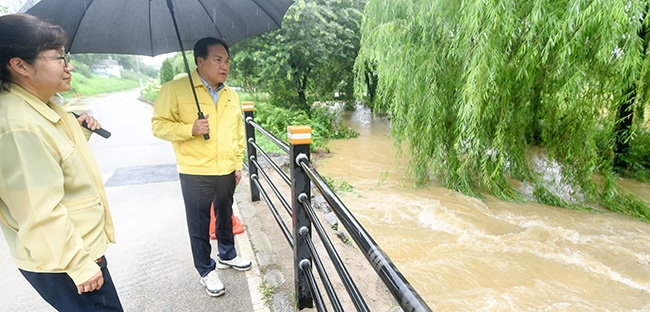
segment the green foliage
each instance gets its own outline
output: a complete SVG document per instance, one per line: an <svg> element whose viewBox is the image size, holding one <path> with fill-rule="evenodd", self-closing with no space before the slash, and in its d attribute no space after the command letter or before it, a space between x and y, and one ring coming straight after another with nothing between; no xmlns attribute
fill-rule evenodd
<svg viewBox="0 0 650 312"><path fill-rule="evenodd" d="M287 126L302 125L313 126L309 118L305 112L298 110L289 110L271 105L263 102L255 102L255 122L281 140L287 142ZM326 147L325 141L323 137L316 133L312 133L312 143L310 147L312 151L317 151ZM269 144L265 137L261 136L258 140L260 145L268 152L278 152L281 150L272 143Z"/></svg>
<svg viewBox="0 0 650 312"><path fill-rule="evenodd" d="M391 133L400 151L410 157L408 171L420 184L434 177L446 186L467 194L478 195L485 191L504 199L521 199L521 193L508 182L511 177L532 185L538 201L565 207L583 209L586 202L598 202L607 207L645 218L650 210L647 203L637 202L617 188L603 186L602 180L612 179L620 110L623 104L630 104L630 111L642 112L648 104L647 82L650 78L650 60L648 56L648 1L586 1L582 0L502 1L461 0L457 1L374 0L368 2L361 30L361 47L355 64L357 95L372 93L368 81L376 78L376 96L371 104L375 113L388 115L391 119ZM561 178L559 182L571 190L569 198L556 192L544 180L544 170L534 161L539 154L550 163L559 164ZM631 102L626 100L630 94L634 95ZM624 199L619 203L611 198ZM647 152L642 147L637 153Z"/></svg>
<svg viewBox="0 0 650 312"><path fill-rule="evenodd" d="M104 60L109 56L106 54L75 54L72 58L72 64L74 68L72 72L72 88L70 91L61 93L64 97L88 96L113 92L118 91L138 88L140 84L139 80L142 75L133 70L125 70L121 72L122 78L110 77L111 78L100 77L92 73L90 66ZM136 56L129 56L123 59L120 55L119 59L125 60L134 58ZM112 53L110 57L116 57Z"/></svg>
<svg viewBox="0 0 650 312"><path fill-rule="evenodd" d="M259 289L262 296L262 300L267 304L269 304L270 303L275 292L275 287L271 284L265 280L262 280L259 286Z"/></svg>
<svg viewBox="0 0 650 312"><path fill-rule="evenodd" d="M325 176L321 176L325 182L329 187L331 189L336 193L350 192L355 193L356 193L354 187L350 184L347 182L343 180L334 180L331 178Z"/></svg>
<svg viewBox="0 0 650 312"><path fill-rule="evenodd" d="M329 187L329 188L333 190L335 189L334 180L331 178L326 176L322 176L322 177L324 181Z"/></svg>
<svg viewBox="0 0 650 312"><path fill-rule="evenodd" d="M118 62L119 65L123 67L124 70L137 71L138 66L137 62L136 57L132 55L114 54L113 56Z"/></svg>
<svg viewBox="0 0 650 312"><path fill-rule="evenodd" d="M70 91L61 93L64 97L68 98L78 96L88 96L108 93L118 91L139 88L139 82L137 81L113 77L109 78L101 77L93 74L90 78L72 72L73 77L71 83L72 87Z"/></svg>
<svg viewBox="0 0 650 312"><path fill-rule="evenodd" d="M93 74L90 68L87 64L79 62L76 60L71 61L71 62L74 68L74 73L82 75L88 78L91 78Z"/></svg>
<svg viewBox="0 0 650 312"><path fill-rule="evenodd" d="M173 67L172 62L169 58L166 58L162 63L160 71L160 85L162 85L169 81L174 80L173 79L175 75Z"/></svg>
<svg viewBox="0 0 650 312"><path fill-rule="evenodd" d="M172 57L173 63L174 74L177 75L181 73L187 73L188 71L185 65L185 62L182 53L177 53ZM194 59L193 51L185 51L185 56L188 62L189 72L193 71L197 67Z"/></svg>
<svg viewBox="0 0 650 312"><path fill-rule="evenodd" d="M130 70L125 70L121 71L121 78L129 80L138 81L140 81L140 79L146 79L146 77L142 77L143 75L137 73L137 72Z"/></svg>
<svg viewBox="0 0 650 312"><path fill-rule="evenodd" d="M232 65L231 74L234 80L249 90L258 86L272 95L271 103L277 106L302 110L309 113L311 102L334 100L334 94L338 91L346 96L336 100L351 100L353 93L353 66L359 46L359 28L362 17L361 9L366 1L352 0L326 0L306 1L302 0L296 2L288 11L279 30L247 40L234 46L231 51Z"/></svg>
<svg viewBox="0 0 650 312"><path fill-rule="evenodd" d="M386 171L381 173L378 181L375 185L370 188L371 190L378 189L385 180L386 182L386 180L388 176L388 172Z"/></svg>
<svg viewBox="0 0 650 312"><path fill-rule="evenodd" d="M343 106L344 111L355 111L356 109L356 103L352 101L347 101L349 102L345 102L344 107Z"/></svg>
<svg viewBox="0 0 650 312"><path fill-rule="evenodd" d="M639 197L626 192L617 185L612 177L608 177L605 181L600 202L604 206L614 211L622 212L643 220L650 220L650 208L648 207L648 203L639 198Z"/></svg>
<svg viewBox="0 0 650 312"><path fill-rule="evenodd" d="M149 77L156 77L159 72L150 65L138 61L139 56L133 55L108 54L98 53L84 53L82 54L72 54L72 61L76 72L79 72L90 78L91 68L94 65L109 59L116 60L118 63L125 71L138 72Z"/></svg>
<svg viewBox="0 0 650 312"><path fill-rule="evenodd" d="M156 102L155 101L159 93L161 85L159 84L157 79L150 79L145 82L145 83L141 91L141 99L142 99L152 104Z"/></svg>
<svg viewBox="0 0 650 312"><path fill-rule="evenodd" d="M161 65L160 74L160 81L161 85L167 82L172 80L180 74L187 74L188 70L186 69L183 54L177 53L172 56L165 59ZM185 53L188 63L189 68L189 72L193 71L196 67L194 60L193 53L186 51Z"/></svg>
<svg viewBox="0 0 650 312"><path fill-rule="evenodd" d="M354 187L350 184L347 182L343 180L340 180L338 184L338 190L344 192L352 192L354 191Z"/></svg>
<svg viewBox="0 0 650 312"><path fill-rule="evenodd" d="M75 64L80 63L84 64L88 66L95 64L97 64L104 60L108 58L108 55L104 54L86 53L82 53L84 54L72 54L71 58L72 60Z"/></svg>
<svg viewBox="0 0 650 312"><path fill-rule="evenodd" d="M327 139L344 139L357 137L358 133L348 127L345 126L338 122L339 117L335 110L326 105L324 106L319 106L311 108L311 118L312 134L317 133Z"/></svg>
<svg viewBox="0 0 650 312"><path fill-rule="evenodd" d="M312 152L328 152L327 143L330 139L337 138L342 138L344 133L349 137L354 137L359 134L340 124L334 115L324 110L315 110L311 117L304 112L299 110L291 110L273 105L262 101L254 101L255 109L254 120L258 124L278 138L286 142L287 138L287 126L303 125L311 127L312 131L312 143L310 147ZM257 140L259 145L267 152L280 152L280 149L275 146L275 144L267 140L264 136L260 136Z"/></svg>
<svg viewBox="0 0 650 312"><path fill-rule="evenodd" d="M270 98L269 94L264 92L253 92L239 91L238 94L241 102L248 101L253 101L254 103L259 102L263 102L268 103Z"/></svg>
<svg viewBox="0 0 650 312"><path fill-rule="evenodd" d="M303 111L274 106L268 102L270 94L261 92L238 92L241 102L248 101L253 101L255 106L255 122L281 140L287 142L287 126L305 125L312 128L312 143L310 147L312 152L328 152L327 143L330 139L339 139L352 138L358 136L358 133L340 123L337 114L333 113L331 109L326 106L315 108L310 116ZM153 104L158 95L161 85L155 80L151 79L145 83L141 93L141 98ZM275 144L264 136L261 135L257 137L257 143L265 152L272 153L278 153L283 152Z"/></svg>
<svg viewBox="0 0 650 312"><path fill-rule="evenodd" d="M628 156L626 160L628 162L627 169L623 173L644 182L650 181L650 133L643 130L638 130L632 137L630 140L630 147Z"/></svg>

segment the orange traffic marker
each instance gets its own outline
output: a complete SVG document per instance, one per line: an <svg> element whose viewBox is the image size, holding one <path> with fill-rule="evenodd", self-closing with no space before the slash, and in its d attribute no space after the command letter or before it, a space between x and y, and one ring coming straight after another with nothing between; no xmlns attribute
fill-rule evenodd
<svg viewBox="0 0 650 312"><path fill-rule="evenodd" d="M210 238L212 239L216 239L216 218L214 212L214 206L212 206L210 212L210 226L209 230ZM234 235L240 234L244 232L244 228L240 218L233 214L232 216L233 232Z"/></svg>

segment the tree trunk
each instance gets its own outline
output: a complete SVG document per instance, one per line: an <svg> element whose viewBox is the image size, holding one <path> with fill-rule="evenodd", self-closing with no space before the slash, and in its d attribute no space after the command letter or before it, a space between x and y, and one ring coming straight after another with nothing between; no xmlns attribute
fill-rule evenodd
<svg viewBox="0 0 650 312"><path fill-rule="evenodd" d="M545 80L545 76L546 75L542 74L542 78L534 85L533 90L533 94L531 104L532 117L530 123L529 144L534 145L540 144L542 140L541 136L540 113L542 97L542 85Z"/></svg>
<svg viewBox="0 0 650 312"><path fill-rule="evenodd" d="M635 83L628 87L624 94L624 98L623 102L619 107L617 118L618 121L615 133L616 137L615 146L615 160L614 165L619 168L626 169L627 167L626 161L629 149L629 132L631 128L634 114L632 105L636 96L636 90L637 84Z"/></svg>
<svg viewBox="0 0 650 312"><path fill-rule="evenodd" d="M299 108L304 111L309 115L310 115L309 105L307 103L306 95L306 91L308 80L308 72L306 72L296 79L297 83L298 105Z"/></svg>
<svg viewBox="0 0 650 312"><path fill-rule="evenodd" d="M632 127L634 115L633 105L637 94L637 82L632 82L625 91L623 102L619 107L617 118L618 122L615 131L616 138L614 151L615 155L614 164L616 168L627 169L628 165L626 161L629 151L629 141L630 131ZM646 39L647 30L644 22L648 12L648 6L646 6L646 10L640 20L641 27L638 33L639 36L643 42L642 53L642 58L645 59L647 52L648 43Z"/></svg>
<svg viewBox="0 0 650 312"><path fill-rule="evenodd" d="M371 64L366 61L365 66L364 74L368 93L369 106L373 108L373 104L376 92L377 84L377 76L375 72L375 64Z"/></svg>

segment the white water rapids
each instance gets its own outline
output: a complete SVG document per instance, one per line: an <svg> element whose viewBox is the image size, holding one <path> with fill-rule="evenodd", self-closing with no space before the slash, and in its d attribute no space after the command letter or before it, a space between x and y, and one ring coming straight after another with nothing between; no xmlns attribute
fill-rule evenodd
<svg viewBox="0 0 650 312"><path fill-rule="evenodd" d="M404 161L396 160L387 122L372 119L368 111L361 109L345 116L345 123L362 134L357 138L330 142L332 157L317 161L315 165L320 173L335 180L343 180L354 186L354 192L338 195L434 311L650 311L650 224L610 211L589 212L577 211L531 203L506 202L490 197L481 200L466 196L434 184L414 189L404 178ZM621 184L650 201L650 184L624 180Z"/></svg>

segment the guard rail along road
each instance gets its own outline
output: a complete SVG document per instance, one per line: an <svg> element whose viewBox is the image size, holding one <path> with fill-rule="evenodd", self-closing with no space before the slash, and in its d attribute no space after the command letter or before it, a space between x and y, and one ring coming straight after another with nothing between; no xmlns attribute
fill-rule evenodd
<svg viewBox="0 0 650 312"><path fill-rule="evenodd" d="M359 290L312 207L311 184L319 191L338 219L381 280L404 311L432 311L393 263L314 168L310 161L311 127L305 126L288 126L288 145L254 122L254 102L243 102L248 154L247 165L249 172L251 199L254 202L260 201L260 195L265 201L293 251L293 260L296 308L299 310L316 307L317 311L327 311L328 307L336 311L343 311L342 305L332 281L328 275L313 240L315 231L350 299L357 311L371 311ZM289 174L285 173L257 143L255 138L256 132L263 134L290 157ZM258 154L269 162L272 168L291 189L290 200L286 199L258 161ZM261 175L292 219L292 229L286 225L274 203L260 181ZM323 286L330 303L325 303L319 285ZM318 276L312 272L315 266Z"/></svg>

